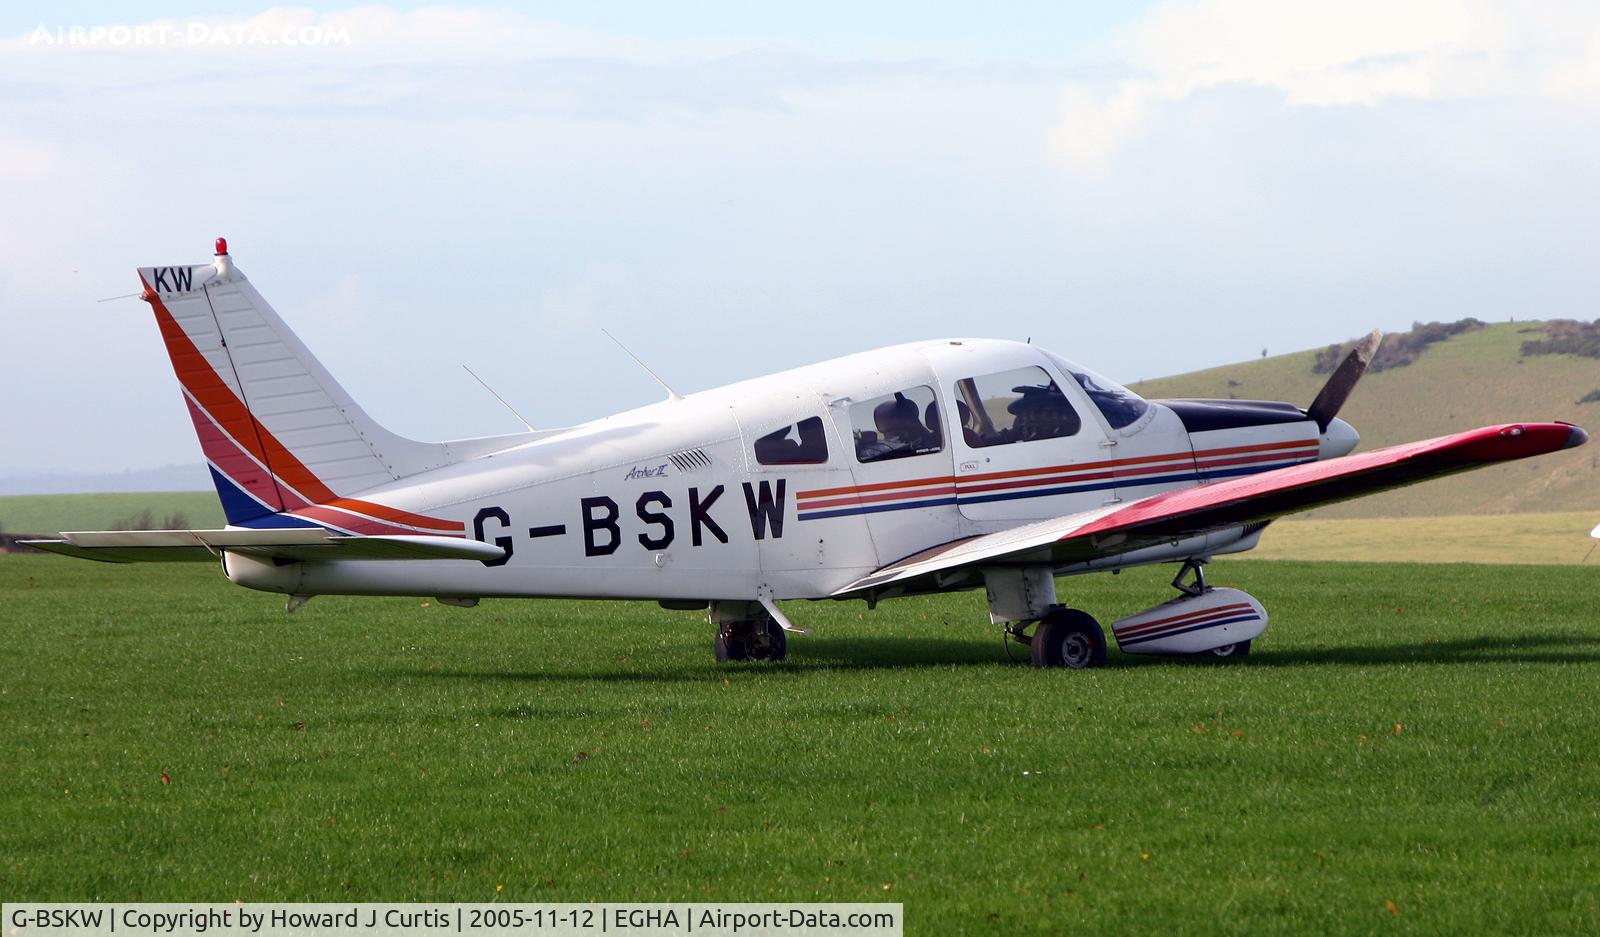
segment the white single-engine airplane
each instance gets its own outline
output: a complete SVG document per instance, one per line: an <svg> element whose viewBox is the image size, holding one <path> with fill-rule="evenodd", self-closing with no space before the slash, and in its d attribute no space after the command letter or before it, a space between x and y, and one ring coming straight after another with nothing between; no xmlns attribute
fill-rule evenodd
<svg viewBox="0 0 1600 937"><path fill-rule="evenodd" d="M1093 616L1057 603L1055 576L1176 562L1178 597L1111 625L1120 648L1130 653L1243 655L1268 623L1264 607L1244 591L1207 587L1202 566L1214 556L1252 549L1266 524L1282 515L1460 471L1581 445L1586 432L1565 422L1499 425L1350 456L1359 435L1336 415L1379 344L1375 331L1348 356L1310 406L1235 400L1145 400L1094 372L1027 343L977 339L928 341L885 348L681 397L565 429L431 444L395 436L373 421L315 359L242 274L219 238L213 263L138 270L229 522L222 530L79 532L32 544L55 553L109 561L217 559L231 582L288 596L291 609L318 594L431 596L464 607L484 597L578 597L656 600L669 609L708 608L718 660L782 659L792 625L776 603L789 599L864 599L985 588L991 621L1030 647L1034 665L1082 668L1105 663L1106 637Z"/></svg>

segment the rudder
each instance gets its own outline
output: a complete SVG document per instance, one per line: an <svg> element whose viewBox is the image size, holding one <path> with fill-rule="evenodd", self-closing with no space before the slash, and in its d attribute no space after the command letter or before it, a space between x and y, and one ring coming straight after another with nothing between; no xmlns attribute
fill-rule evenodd
<svg viewBox="0 0 1600 937"><path fill-rule="evenodd" d="M343 513L329 520L325 506L343 501L360 506L359 513L421 529L443 529L436 520L409 514L400 519L383 515L404 513L349 499L352 494L455 461L492 440L469 441L468 445L412 441L389 432L367 415L321 365L232 262L225 240L219 238L213 264L139 268L144 300L151 305L230 525L240 526L307 526L325 524L359 530Z"/></svg>

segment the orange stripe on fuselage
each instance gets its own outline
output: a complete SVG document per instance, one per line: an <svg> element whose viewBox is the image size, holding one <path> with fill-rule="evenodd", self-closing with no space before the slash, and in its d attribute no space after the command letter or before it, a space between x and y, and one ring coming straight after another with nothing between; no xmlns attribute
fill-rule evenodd
<svg viewBox="0 0 1600 937"><path fill-rule="evenodd" d="M1088 479L1123 476L1117 470L1140 466L1160 466L1126 473L1132 475L1168 470L1159 463L1180 463L1170 468L1182 468L1182 463L1243 453L1264 454L1254 459L1248 459L1207 462L1208 466L1239 464L1289 457L1292 453L1274 454L1280 450L1308 449L1316 446L1316 440L1301 440L1216 448L1192 452L1180 452L1074 464L1047 466L958 477L953 476L933 477L797 492L797 500L807 502L820 498L835 498L904 489L900 495L905 497L921 496L924 492L910 490L957 483L962 492L1000 490L1066 480L1066 476ZM1005 484L983 484L1010 479L1038 479ZM803 506L809 508L821 506L807 503ZM1099 474L1083 475L1096 470L1100 470ZM1059 476L1044 479L1038 476Z"/></svg>
<svg viewBox="0 0 1600 937"><path fill-rule="evenodd" d="M465 527L465 523L420 515L368 501L344 498L328 502L321 506L369 516L376 519L385 520L409 526L446 531L462 531Z"/></svg>

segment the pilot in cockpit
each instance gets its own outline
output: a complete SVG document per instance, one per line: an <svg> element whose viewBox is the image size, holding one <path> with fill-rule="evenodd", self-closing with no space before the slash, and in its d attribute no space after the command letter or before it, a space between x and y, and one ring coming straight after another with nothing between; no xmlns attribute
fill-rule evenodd
<svg viewBox="0 0 1600 937"><path fill-rule="evenodd" d="M1080 419L1058 387L1052 382L1046 386L1018 386L1011 390L1022 395L1007 406L1007 410L1013 415L1012 438L1018 441L1055 438L1074 435L1082 428Z"/></svg>

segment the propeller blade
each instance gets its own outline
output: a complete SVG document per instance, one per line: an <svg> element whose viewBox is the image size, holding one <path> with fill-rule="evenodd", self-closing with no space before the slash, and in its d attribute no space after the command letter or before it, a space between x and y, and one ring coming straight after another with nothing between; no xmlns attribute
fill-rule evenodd
<svg viewBox="0 0 1600 937"><path fill-rule="evenodd" d="M1306 411L1308 417L1315 421L1321 431L1325 432L1352 392L1355 386L1369 366L1383 338L1380 330L1375 329L1359 342L1334 372Z"/></svg>

